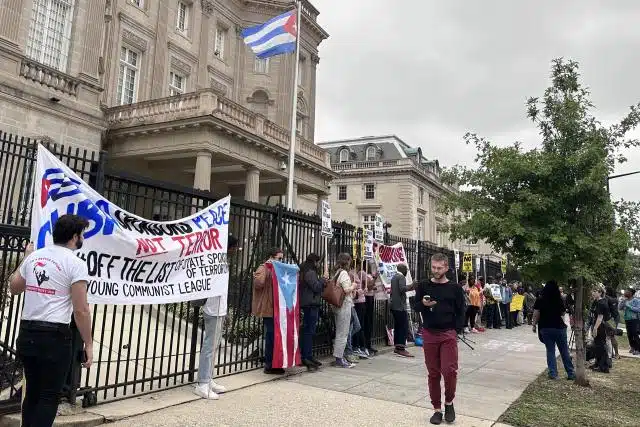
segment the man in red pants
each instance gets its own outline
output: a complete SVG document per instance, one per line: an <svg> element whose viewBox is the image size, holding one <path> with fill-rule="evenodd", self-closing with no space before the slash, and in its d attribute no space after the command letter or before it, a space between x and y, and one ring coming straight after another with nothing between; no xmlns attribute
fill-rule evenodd
<svg viewBox="0 0 640 427"><path fill-rule="evenodd" d="M423 322L423 347L428 374L428 387L431 400L435 412L430 420L431 424L440 424L443 420L441 386L440 388L441 377L444 378L445 392L444 418L449 424L455 421L455 412L453 404L456 389L458 361L457 334L463 332L465 308L463 289L455 283L450 282L446 275L449 269L448 259L444 254L436 253L431 257L431 269L432 277L430 281L420 283L416 290L415 310L421 314Z"/></svg>

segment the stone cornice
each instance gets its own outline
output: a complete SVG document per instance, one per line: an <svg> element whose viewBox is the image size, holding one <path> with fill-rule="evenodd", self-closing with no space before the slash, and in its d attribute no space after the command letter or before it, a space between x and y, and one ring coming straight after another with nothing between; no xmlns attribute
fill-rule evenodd
<svg viewBox="0 0 640 427"><path fill-rule="evenodd" d="M419 169L410 165L403 165L401 166L397 166L377 168L368 168L339 170L333 170L340 176L348 177L357 176L390 175L394 175L400 173L410 173L420 178L420 181L428 184L436 188L441 191L452 191L438 181L435 181L430 177Z"/></svg>
<svg viewBox="0 0 640 427"><path fill-rule="evenodd" d="M169 50L169 52L173 52L176 53L181 56L188 61L190 61L194 64L198 64L198 57L195 55L189 52L172 41L168 41L167 45Z"/></svg>
<svg viewBox="0 0 640 427"><path fill-rule="evenodd" d="M134 19L122 11L118 12L118 16L122 23L124 23L133 29L143 34L151 39L155 39L156 35L155 31L146 27L138 22Z"/></svg>

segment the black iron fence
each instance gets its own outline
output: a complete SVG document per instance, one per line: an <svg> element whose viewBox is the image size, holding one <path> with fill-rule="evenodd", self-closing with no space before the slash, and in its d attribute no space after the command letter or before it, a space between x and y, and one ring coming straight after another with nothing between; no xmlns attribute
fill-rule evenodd
<svg viewBox="0 0 640 427"><path fill-rule="evenodd" d="M169 220L184 217L216 201L211 193L148 179L112 170L108 167L105 152L93 152L0 133L0 282L2 289L0 296L0 383L7 399L0 406L0 412L19 408L21 368L16 359L15 346L22 306L22 296L10 296L6 280L20 260L29 238L37 143L42 143L97 191L122 208L143 217L156 220ZM83 403L90 405L99 400L118 398L192 382L196 371L203 330L199 310L187 303L133 306L93 305L94 364L90 370L82 370L75 364L64 392L71 401L83 395ZM268 247L281 246L290 262L301 263L310 252L322 253L321 222L318 216L289 211L280 206L270 207L233 199L231 205L229 230L240 242L241 250L229 258L230 272L228 310L216 363L216 376L228 375L262 367L262 320L251 315L252 272L265 260ZM403 242L411 270L417 279L428 278L428 259L436 251L446 252L453 258L453 253L423 242L386 235L387 243ZM333 223L333 237L327 246L330 268L339 252L361 254L362 230L345 223ZM330 309L323 306L313 349L319 355L330 354L334 328ZM378 345L386 341L386 329L389 319L385 302L376 302L376 319L372 340Z"/></svg>

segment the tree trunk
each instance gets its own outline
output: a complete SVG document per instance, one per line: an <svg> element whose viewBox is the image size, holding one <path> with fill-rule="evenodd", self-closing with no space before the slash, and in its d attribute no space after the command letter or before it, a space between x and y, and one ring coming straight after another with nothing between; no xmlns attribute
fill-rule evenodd
<svg viewBox="0 0 640 427"><path fill-rule="evenodd" d="M576 378L575 383L580 386L589 387L590 385L586 375L586 371L585 367L586 361L584 334L584 322L583 318L584 308L584 281L582 277L577 278L577 284L575 304L574 329L574 334L576 349L575 367L576 373Z"/></svg>

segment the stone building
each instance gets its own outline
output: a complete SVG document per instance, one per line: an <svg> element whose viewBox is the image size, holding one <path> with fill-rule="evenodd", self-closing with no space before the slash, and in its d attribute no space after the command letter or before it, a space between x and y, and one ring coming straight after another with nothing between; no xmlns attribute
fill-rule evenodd
<svg viewBox="0 0 640 427"><path fill-rule="evenodd" d="M0 130L23 136L39 138L46 136L56 142L96 150L107 150L111 167L183 185L211 191L218 196L229 194L256 202L276 202L286 193L287 163L294 74L294 55L286 55L259 61L239 37L242 29L263 22L292 8L293 2L283 0L0 0ZM335 176L326 153L314 144L316 69L319 62L318 45L329 36L317 22L318 11L307 1L303 1L300 71L298 78L297 136L294 198L297 209L315 211L319 198L326 197L329 183Z"/></svg>
<svg viewBox="0 0 640 427"><path fill-rule="evenodd" d="M469 244L465 242L451 242L447 233L441 232L440 228L448 221L437 209L438 200L444 192L455 191L441 182L439 175L441 169L438 160L428 160L423 154L421 148L413 148L395 135L388 135L324 142L317 144L328 151L333 169L338 175L331 185L330 199L333 219L364 227L372 227L377 213L381 214L391 225L390 234L413 239L429 241L439 246L477 253L488 254L492 253L490 248L483 244Z"/></svg>

